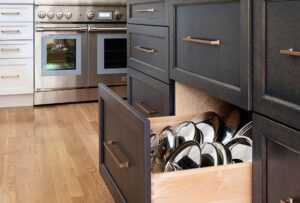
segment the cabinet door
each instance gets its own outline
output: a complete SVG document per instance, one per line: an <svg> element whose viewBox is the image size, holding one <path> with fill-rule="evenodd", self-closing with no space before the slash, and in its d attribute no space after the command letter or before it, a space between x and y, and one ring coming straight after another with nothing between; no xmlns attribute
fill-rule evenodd
<svg viewBox="0 0 300 203"><path fill-rule="evenodd" d="M226 1L210 0L206 1L198 0L177 0L172 2L171 25L171 32L171 69L170 74L172 79L179 81L204 91L227 102L231 103L248 110L251 109L251 52L251 22L250 1Z"/></svg>
<svg viewBox="0 0 300 203"><path fill-rule="evenodd" d="M130 68L128 68L128 82L129 88L128 86L129 93L128 95L129 103L133 106L143 114L148 117L152 117L165 116L172 115L174 111L174 96L173 98L174 92L174 85L168 85L146 75Z"/></svg>
<svg viewBox="0 0 300 203"><path fill-rule="evenodd" d="M100 152L99 169L102 176L111 193L117 202L141 202L150 203L150 197L150 141L149 137L150 133L150 127L149 120L138 112L110 89L104 85L100 85L99 89L100 101L99 99L100 109L100 119L99 123L100 127L99 134Z"/></svg>
<svg viewBox="0 0 300 203"><path fill-rule="evenodd" d="M283 202L289 203L293 202L295 203L299 202L300 192L300 132L255 114L254 119L253 135L254 139L253 170L253 203L279 203ZM294 201L288 201L291 197Z"/></svg>
<svg viewBox="0 0 300 203"><path fill-rule="evenodd" d="M259 113L295 128L300 129L300 25L299 21L300 17L300 1L276 1L254 0L254 39L255 43L254 52L254 110Z"/></svg>

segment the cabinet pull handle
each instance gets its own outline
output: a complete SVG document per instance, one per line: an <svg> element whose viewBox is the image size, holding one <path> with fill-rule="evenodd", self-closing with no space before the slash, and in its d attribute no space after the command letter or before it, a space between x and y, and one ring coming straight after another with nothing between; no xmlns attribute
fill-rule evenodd
<svg viewBox="0 0 300 203"><path fill-rule="evenodd" d="M16 51L19 52L20 50L20 48L1 48L1 51L4 52Z"/></svg>
<svg viewBox="0 0 300 203"><path fill-rule="evenodd" d="M154 53L157 51L153 49L152 49L139 46L137 46L133 48L136 48L134 49L147 53Z"/></svg>
<svg viewBox="0 0 300 203"><path fill-rule="evenodd" d="M20 30L1 30L1 33L20 33Z"/></svg>
<svg viewBox="0 0 300 203"><path fill-rule="evenodd" d="M135 101L135 105L144 112L148 115L150 116L153 115L157 114L157 112L149 107L149 106L144 103L145 102L139 101Z"/></svg>
<svg viewBox="0 0 300 203"><path fill-rule="evenodd" d="M105 148L108 152L115 162L119 167L119 168L123 169L124 168L129 168L129 162L127 161L123 162L119 161L119 159L117 157L110 148L110 146L114 145L115 142L110 140L111 141L104 142L103 144Z"/></svg>
<svg viewBox="0 0 300 203"><path fill-rule="evenodd" d="M300 57L300 51L295 51L292 49L288 49L286 50L280 50L280 54L292 56L296 56Z"/></svg>
<svg viewBox="0 0 300 203"><path fill-rule="evenodd" d="M4 67L13 66L25 66L28 64L0 64L0 67Z"/></svg>
<svg viewBox="0 0 300 203"><path fill-rule="evenodd" d="M184 37L181 39L185 41L192 42L202 44L204 44L216 46L220 46L221 43L220 40L209 40L199 39L193 38L190 36L186 36L188 37Z"/></svg>
<svg viewBox="0 0 300 203"><path fill-rule="evenodd" d="M20 15L20 12L1 12L1 15Z"/></svg>
<svg viewBox="0 0 300 203"><path fill-rule="evenodd" d="M7 79L20 78L20 75L1 75L1 79Z"/></svg>
<svg viewBox="0 0 300 203"><path fill-rule="evenodd" d="M155 11L155 9L153 8L149 8L151 9L138 9L133 11L136 12L143 12L154 13Z"/></svg>

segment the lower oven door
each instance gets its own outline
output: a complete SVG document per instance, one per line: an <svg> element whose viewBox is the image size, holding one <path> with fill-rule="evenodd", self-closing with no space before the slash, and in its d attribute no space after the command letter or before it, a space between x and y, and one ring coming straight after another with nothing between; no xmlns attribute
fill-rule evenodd
<svg viewBox="0 0 300 203"><path fill-rule="evenodd" d="M89 48L89 86L96 87L100 82L105 84L109 86L120 85L126 85L127 81L126 73L127 71L127 43L126 24L96 24L94 25L89 25L89 36L88 40Z"/></svg>
<svg viewBox="0 0 300 203"><path fill-rule="evenodd" d="M88 30L87 25L63 24L54 24L50 25L36 24L35 47L35 91L44 91L56 89L67 89L87 87L88 83L87 47L87 32Z"/></svg>

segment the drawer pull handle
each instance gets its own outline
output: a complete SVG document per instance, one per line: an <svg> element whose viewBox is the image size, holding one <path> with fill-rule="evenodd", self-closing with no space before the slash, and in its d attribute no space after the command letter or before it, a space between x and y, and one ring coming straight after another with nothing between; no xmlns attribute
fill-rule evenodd
<svg viewBox="0 0 300 203"><path fill-rule="evenodd" d="M108 152L115 162L119 167L119 168L123 169L124 168L129 168L129 164L128 161L123 162L119 161L119 159L117 157L110 148L110 146L114 145L115 142L111 141L106 141L108 142L104 143L103 144L105 148Z"/></svg>
<svg viewBox="0 0 300 203"><path fill-rule="evenodd" d="M154 13L155 11L155 9L153 8L149 8L151 9L138 9L133 11L136 12L141 12Z"/></svg>
<svg viewBox="0 0 300 203"><path fill-rule="evenodd" d="M136 48L134 49L147 53L154 53L157 51L153 49L152 49L139 46L137 46L133 48Z"/></svg>
<svg viewBox="0 0 300 203"><path fill-rule="evenodd" d="M202 44L204 44L216 46L220 46L221 43L220 40L209 40L199 39L193 38L190 36L186 36L188 37L184 37L181 39L185 41L192 42Z"/></svg>
<svg viewBox="0 0 300 203"><path fill-rule="evenodd" d="M7 79L20 78L20 75L1 75L2 80L3 79Z"/></svg>
<svg viewBox="0 0 300 203"><path fill-rule="evenodd" d="M292 56L296 56L300 57L300 51L295 51L292 49L288 49L286 50L280 50L280 54Z"/></svg>
<svg viewBox="0 0 300 203"><path fill-rule="evenodd" d="M20 15L20 12L1 12L1 15Z"/></svg>
<svg viewBox="0 0 300 203"><path fill-rule="evenodd" d="M9 52L14 51L19 52L20 50L20 48L1 48L1 51L4 52Z"/></svg>
<svg viewBox="0 0 300 203"><path fill-rule="evenodd" d="M158 113L156 111L152 109L147 105L143 102L139 101L135 101L135 105L144 112L148 115L150 115L148 116L154 115Z"/></svg>
<svg viewBox="0 0 300 203"><path fill-rule="evenodd" d="M1 33L20 33L20 30L1 30Z"/></svg>
<svg viewBox="0 0 300 203"><path fill-rule="evenodd" d="M0 64L0 67L4 67L13 66L25 66L28 64Z"/></svg>

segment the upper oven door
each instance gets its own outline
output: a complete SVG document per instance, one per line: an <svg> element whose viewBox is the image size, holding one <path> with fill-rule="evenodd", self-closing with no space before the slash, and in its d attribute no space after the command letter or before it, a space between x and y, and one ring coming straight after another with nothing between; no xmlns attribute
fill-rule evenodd
<svg viewBox="0 0 300 203"><path fill-rule="evenodd" d="M35 49L35 55L36 59L35 70L35 87L36 91L41 91L49 89L64 89L71 88L86 87L88 82L87 52L87 25L76 25L72 24L54 25L48 25L36 24Z"/></svg>
<svg viewBox="0 0 300 203"><path fill-rule="evenodd" d="M96 86L100 82L104 83L108 85L122 85L126 84L127 60L127 36L126 31L127 29L125 24L97 24L89 26L89 68L90 86Z"/></svg>

